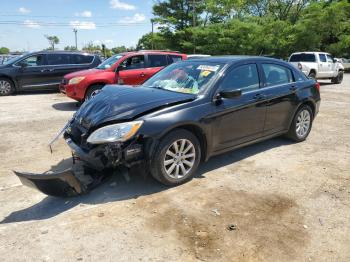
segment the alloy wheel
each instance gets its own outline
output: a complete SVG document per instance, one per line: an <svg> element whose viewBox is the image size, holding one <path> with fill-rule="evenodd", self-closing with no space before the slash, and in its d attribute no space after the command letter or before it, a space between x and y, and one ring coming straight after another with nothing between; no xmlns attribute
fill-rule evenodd
<svg viewBox="0 0 350 262"><path fill-rule="evenodd" d="M190 140L186 139L179 139L172 143L168 148L165 154L163 164L167 175L174 179L180 179L187 175L191 170L195 163L196 157L196 151L194 146Z"/></svg>
<svg viewBox="0 0 350 262"><path fill-rule="evenodd" d="M302 138L307 135L310 128L311 122L311 116L309 111L305 109L299 113L299 114L297 118L296 127L296 133L299 138Z"/></svg>
<svg viewBox="0 0 350 262"><path fill-rule="evenodd" d="M8 81L4 80L0 80L0 93L3 95L9 94L11 91L11 85Z"/></svg>

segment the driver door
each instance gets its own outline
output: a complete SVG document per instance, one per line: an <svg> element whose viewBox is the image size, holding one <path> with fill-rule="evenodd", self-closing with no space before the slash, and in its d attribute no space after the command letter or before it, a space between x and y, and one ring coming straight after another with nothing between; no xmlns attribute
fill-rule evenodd
<svg viewBox="0 0 350 262"><path fill-rule="evenodd" d="M30 56L22 60L15 65L18 69L19 73L16 78L17 81L21 89L31 89L33 90L47 88L49 84L49 71L46 64L46 59L45 55L41 54Z"/></svg>
<svg viewBox="0 0 350 262"><path fill-rule="evenodd" d="M133 85L139 85L143 83L146 79L145 68L145 60L144 55L136 55L127 58L119 65L117 73L118 84Z"/></svg>
<svg viewBox="0 0 350 262"><path fill-rule="evenodd" d="M238 66L226 73L219 87L218 92L226 90L228 91L241 90L242 94L240 96L233 98L221 98L220 104L216 106L216 111L215 116L216 120L214 140L214 152L224 151L238 145L258 138L263 135L265 117L266 115L265 97L261 88L260 90L260 82L258 68L255 63L251 63Z"/></svg>

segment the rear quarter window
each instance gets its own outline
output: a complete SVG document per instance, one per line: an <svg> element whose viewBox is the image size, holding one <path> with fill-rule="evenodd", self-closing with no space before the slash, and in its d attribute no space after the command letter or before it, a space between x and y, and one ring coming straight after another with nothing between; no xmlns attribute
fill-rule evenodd
<svg viewBox="0 0 350 262"><path fill-rule="evenodd" d="M182 56L176 55L168 55L169 64L171 64L182 60Z"/></svg>

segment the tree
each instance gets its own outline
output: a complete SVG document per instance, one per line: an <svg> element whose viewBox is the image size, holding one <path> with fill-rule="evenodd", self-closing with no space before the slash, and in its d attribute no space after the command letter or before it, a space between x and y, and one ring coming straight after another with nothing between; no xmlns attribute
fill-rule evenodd
<svg viewBox="0 0 350 262"><path fill-rule="evenodd" d="M165 25L173 29L178 30L182 30L194 24L199 24L201 20L201 15L205 8L205 1L199 0L168 0L162 1L158 0L158 1L153 7L153 13L155 17L154 21L162 25Z"/></svg>
<svg viewBox="0 0 350 262"><path fill-rule="evenodd" d="M58 37L57 36L53 36L45 35L45 37L48 41L50 45L50 48L51 50L55 50L55 45L59 44L59 40L60 41Z"/></svg>
<svg viewBox="0 0 350 262"><path fill-rule="evenodd" d="M0 50L0 54L9 54L10 51L9 48L5 47L1 47Z"/></svg>

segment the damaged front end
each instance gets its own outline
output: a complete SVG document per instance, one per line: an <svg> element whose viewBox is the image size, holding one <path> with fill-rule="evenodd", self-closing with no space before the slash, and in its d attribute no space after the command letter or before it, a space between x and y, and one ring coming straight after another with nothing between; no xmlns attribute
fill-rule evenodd
<svg viewBox="0 0 350 262"><path fill-rule="evenodd" d="M121 166L130 167L134 165L143 163L143 141L141 137L133 137L124 141L119 140L110 142L96 141L99 143L89 143L88 138L93 132L87 129L74 117L64 129L62 133L65 140L72 152L72 161L70 167L61 171L49 171L42 174L35 174L31 173L14 171L24 185L34 188L48 195L58 197L70 197L80 195L87 193L100 184L111 174L116 167Z"/></svg>

